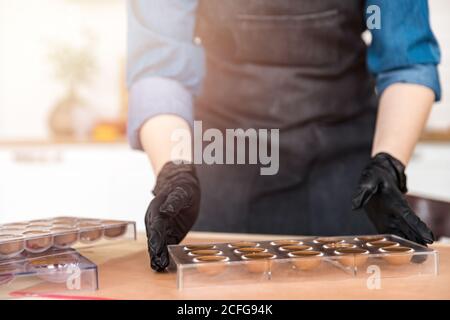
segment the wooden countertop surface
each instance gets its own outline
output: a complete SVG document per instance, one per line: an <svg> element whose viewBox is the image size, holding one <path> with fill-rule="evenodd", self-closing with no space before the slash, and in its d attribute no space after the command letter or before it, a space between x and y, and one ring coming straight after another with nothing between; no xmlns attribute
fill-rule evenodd
<svg viewBox="0 0 450 320"><path fill-rule="evenodd" d="M291 283L274 283L240 285L238 290L233 286L227 286L204 288L191 288L180 291L176 288L175 273L156 273L150 270L145 238L145 234L139 234L138 241L79 250L82 254L96 263L99 268L99 280L100 290L93 292L83 292L82 296L86 298L101 299L450 299L450 245L437 243L432 246L439 251L439 276L420 276L392 279L381 279L381 289L367 289L366 278L351 278L343 280L317 282ZM189 233L184 243L189 243L214 241L259 240L281 238L274 236L198 233ZM65 293L58 298L74 298L69 294ZM73 295L80 298L80 292Z"/></svg>

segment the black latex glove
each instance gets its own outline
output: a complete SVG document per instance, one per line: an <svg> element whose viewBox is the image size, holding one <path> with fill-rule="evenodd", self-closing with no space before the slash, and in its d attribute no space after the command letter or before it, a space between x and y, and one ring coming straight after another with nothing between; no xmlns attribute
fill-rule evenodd
<svg viewBox="0 0 450 320"><path fill-rule="evenodd" d="M163 271L169 265L169 258L167 245L174 244L178 244L186 235L193 225L198 215L200 199L200 188L193 164L175 164L172 162L167 162L158 174L156 185L153 191L155 197L151 202L147 210L145 218L148 246L152 269L159 271Z"/></svg>
<svg viewBox="0 0 450 320"><path fill-rule="evenodd" d="M419 219L409 206L404 195L407 191L405 169L404 165L399 161L386 153L379 153L374 157L363 171L359 183L357 191L353 198L353 210L363 208L379 233L394 234L424 245L433 243L434 239L434 235L424 222Z"/></svg>

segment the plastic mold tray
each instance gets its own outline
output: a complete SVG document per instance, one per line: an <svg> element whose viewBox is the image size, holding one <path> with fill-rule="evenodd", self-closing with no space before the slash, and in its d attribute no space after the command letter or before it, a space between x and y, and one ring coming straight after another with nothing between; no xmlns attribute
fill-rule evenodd
<svg viewBox="0 0 450 320"><path fill-rule="evenodd" d="M136 239L136 229L135 222L114 220L106 220L70 217L58 217L48 219L36 220L4 224L0 225L0 261L9 259L20 256L24 253L41 253L53 248L64 249L75 247L98 245L100 243L108 243L122 239Z"/></svg>
<svg viewBox="0 0 450 320"><path fill-rule="evenodd" d="M374 268L379 270L380 278L398 277L424 275L438 275L438 255L437 251L393 235L373 235L371 236L312 237L302 237L282 240L264 241L241 241L229 243L216 243L185 245L172 245L168 247L171 258L171 269L176 268L177 276L177 286L180 290L185 288L218 285L235 285L270 281L275 282L292 281L324 281L342 279L353 277L367 277L367 271Z"/></svg>
<svg viewBox="0 0 450 320"><path fill-rule="evenodd" d="M44 253L24 253L18 257L6 260L0 261L0 298L9 298L15 296L29 296L49 294L55 294L70 291L92 291L98 289L98 274L96 265L73 249L52 249Z"/></svg>

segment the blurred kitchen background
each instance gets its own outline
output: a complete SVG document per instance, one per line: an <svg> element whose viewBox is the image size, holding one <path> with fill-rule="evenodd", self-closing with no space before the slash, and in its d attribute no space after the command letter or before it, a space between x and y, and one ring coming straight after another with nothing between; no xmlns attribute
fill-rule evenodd
<svg viewBox="0 0 450 320"><path fill-rule="evenodd" d="M143 153L130 150L125 139L127 104L125 81L126 43L126 0L0 0L0 223L35 218L63 215L91 216L137 220L139 229L143 229L143 217L149 201L154 180L149 163ZM443 95L442 101L435 106L422 140L408 169L410 193L450 201L450 32L450 0L430 0L431 22L442 49L442 63L440 67Z"/></svg>

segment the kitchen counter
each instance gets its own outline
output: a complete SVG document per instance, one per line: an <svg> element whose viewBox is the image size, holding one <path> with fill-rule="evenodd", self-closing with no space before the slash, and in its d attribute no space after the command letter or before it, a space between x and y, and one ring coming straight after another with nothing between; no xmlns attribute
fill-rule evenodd
<svg viewBox="0 0 450 320"><path fill-rule="evenodd" d="M109 219L122 219L136 221L139 229L144 230L144 217L148 204L152 197L151 193L155 180L150 163L145 153L132 150L125 144L71 144L25 145L14 147L3 147L0 140L0 176L2 180L0 187L0 219L2 223L13 222L19 219L40 219L57 215L62 212L73 215ZM450 143L427 143L418 145L407 170L408 180L408 188L411 194L450 202L450 172L449 168L450 150ZM73 195L77 195L77 201L73 201Z"/></svg>
<svg viewBox="0 0 450 320"><path fill-rule="evenodd" d="M269 283L253 285L240 285L238 290L233 286L187 289L179 292L176 287L176 278L174 273L156 273L150 270L145 238L144 234L140 233L137 241L79 250L84 255L96 263L99 268L99 281L100 289L94 292L68 293L46 296L56 298L131 299L450 299L450 245L437 243L432 246L439 251L440 259L440 274L436 276L420 276L391 279L381 279L381 289L367 289L366 278L352 278L334 281L295 283ZM244 240L259 240L281 238L272 236L203 233L191 232L183 243L214 242ZM27 292L26 288L13 294L17 297L23 296Z"/></svg>

